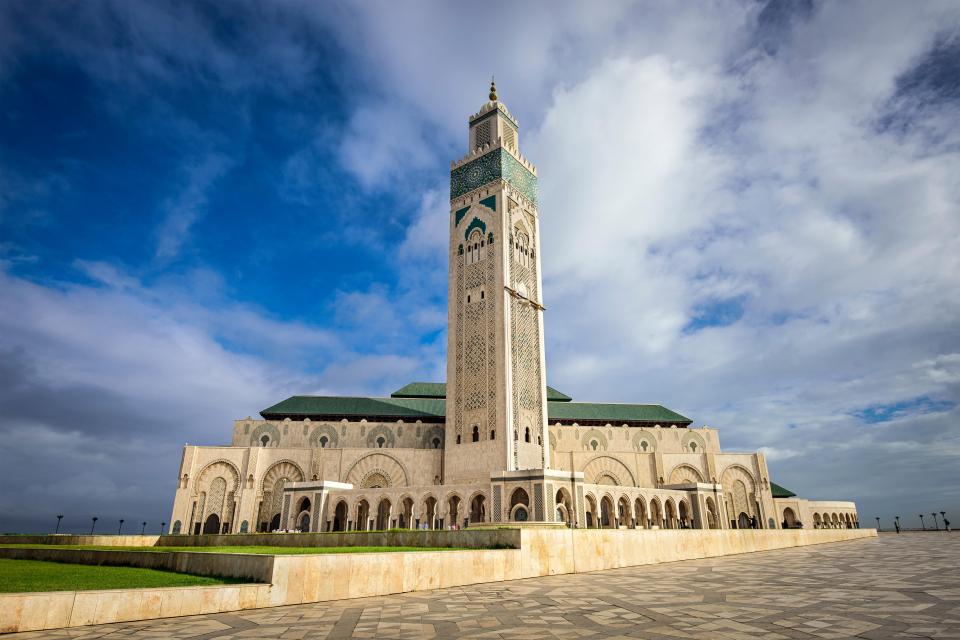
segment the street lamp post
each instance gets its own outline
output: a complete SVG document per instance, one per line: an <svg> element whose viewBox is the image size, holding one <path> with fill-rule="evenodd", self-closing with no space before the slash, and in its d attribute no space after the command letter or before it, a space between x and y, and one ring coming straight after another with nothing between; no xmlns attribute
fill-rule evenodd
<svg viewBox="0 0 960 640"><path fill-rule="evenodd" d="M938 532L939 530L939 522L937 518L937 513L935 512L931 514L934 519L935 523L935 528Z"/></svg>
<svg viewBox="0 0 960 640"><path fill-rule="evenodd" d="M98 517L92 517L92 523L90 535L93 535L94 531L95 525L98 519Z"/></svg>
<svg viewBox="0 0 960 640"><path fill-rule="evenodd" d="M925 531L926 530L924 522L924 517L921 513L919 516L921 520L922 529Z"/></svg>
<svg viewBox="0 0 960 640"><path fill-rule="evenodd" d="M56 516L57 518L57 523L55 533L55 535L58 534L61 521L64 516L61 514Z"/></svg>
<svg viewBox="0 0 960 640"><path fill-rule="evenodd" d="M145 528L147 524L147 522L145 521L143 522L142 523L142 528L141 535L144 535L145 533Z"/></svg>
<svg viewBox="0 0 960 640"><path fill-rule="evenodd" d="M164 522L161 523L160 534L163 535L165 528L166 523Z"/></svg>
<svg viewBox="0 0 960 640"><path fill-rule="evenodd" d="M878 532L881 530L880 525L880 518L878 517L876 517L877 525L877 530Z"/></svg>
<svg viewBox="0 0 960 640"><path fill-rule="evenodd" d="M124 523L124 519L120 519L119 521L118 534L117 533L118 536L121 535L122 529L122 527Z"/></svg>

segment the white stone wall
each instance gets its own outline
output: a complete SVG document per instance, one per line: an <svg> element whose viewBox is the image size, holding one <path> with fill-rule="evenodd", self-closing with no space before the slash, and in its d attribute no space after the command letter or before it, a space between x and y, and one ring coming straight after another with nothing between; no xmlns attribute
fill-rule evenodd
<svg viewBox="0 0 960 640"><path fill-rule="evenodd" d="M425 422L419 420L409 421L399 420L391 422L370 422L364 419L353 421L344 420L332 421L291 420L273 421L246 418L234 422L232 446L240 447L293 448L307 447L314 448L368 448L378 448L382 437L383 448L436 448L437 443L442 449L445 436L444 424ZM263 439L267 438L265 446Z"/></svg>
<svg viewBox="0 0 960 640"><path fill-rule="evenodd" d="M801 522L804 529L815 529L859 528L861 524L855 503L847 501L823 501L809 500L797 497L774 499L776 511L780 522L788 521L790 527L797 527ZM865 522L863 526L872 526L872 522Z"/></svg>

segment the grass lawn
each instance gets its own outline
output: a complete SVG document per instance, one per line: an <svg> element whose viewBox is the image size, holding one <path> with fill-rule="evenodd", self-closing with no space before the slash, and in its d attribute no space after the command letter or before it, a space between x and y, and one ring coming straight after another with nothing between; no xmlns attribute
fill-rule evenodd
<svg viewBox="0 0 960 640"><path fill-rule="evenodd" d="M325 547L251 546L171 546L137 547L88 545L47 545L25 544L2 544L0 548L92 550L121 551L170 552L176 551L218 553L239 553L269 555L356 553L409 552L430 551L468 550L445 547L365 546Z"/></svg>
<svg viewBox="0 0 960 640"><path fill-rule="evenodd" d="M250 581L225 578L204 577L143 568L81 565L29 560L0 559L0 592L32 592L167 587L232 584Z"/></svg>

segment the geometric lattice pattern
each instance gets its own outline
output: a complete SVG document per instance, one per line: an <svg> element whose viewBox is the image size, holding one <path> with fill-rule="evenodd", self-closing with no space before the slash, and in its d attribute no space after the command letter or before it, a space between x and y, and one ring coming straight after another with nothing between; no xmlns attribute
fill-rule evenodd
<svg viewBox="0 0 960 640"><path fill-rule="evenodd" d="M631 638L727 640L770 639L909 638L960 638L960 534L917 533L751 554L572 575L563 575L397 595L171 619L9 635L10 639L40 638L63 639L309 638Z"/></svg>
<svg viewBox="0 0 960 640"><path fill-rule="evenodd" d="M536 205L538 198L538 182L536 176L504 149L497 148L451 171L450 198L452 200L498 179L502 179L507 182L530 202Z"/></svg>
<svg viewBox="0 0 960 640"><path fill-rule="evenodd" d="M536 442L544 421L542 402L542 379L540 349L539 320L538 312L528 302L510 297L511 343L513 410L513 424L520 434L528 425L532 427L531 442ZM532 264L530 269L519 263L520 254L512 237L510 243L510 280L513 290L525 290L530 300L538 300L537 278ZM519 467L516 447L514 453L514 464Z"/></svg>

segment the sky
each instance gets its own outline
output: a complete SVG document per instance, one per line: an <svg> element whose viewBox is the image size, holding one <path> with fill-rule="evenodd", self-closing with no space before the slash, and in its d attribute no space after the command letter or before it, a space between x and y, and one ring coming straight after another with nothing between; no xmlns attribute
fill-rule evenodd
<svg viewBox="0 0 960 640"><path fill-rule="evenodd" d="M169 517L183 444L227 444L234 419L250 416L292 394L384 395L412 380L441 381L445 375L448 164L467 152L467 118L484 103L491 74L520 127L520 147L539 170L548 383L580 401L660 403L718 431L724 450L765 452L772 479L807 498L857 500L862 522L919 524L918 514L945 511L960 524L960 7L956 2L487 2L483 12L447 2L202 2L7 0L0 7L0 531L50 531L63 513L63 531L111 531L119 525L156 532Z"/></svg>

